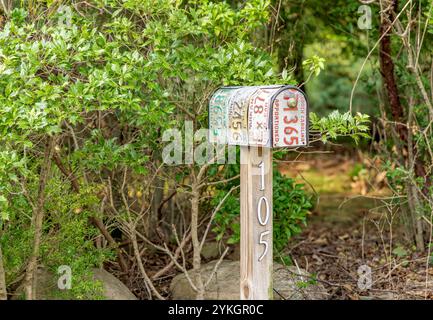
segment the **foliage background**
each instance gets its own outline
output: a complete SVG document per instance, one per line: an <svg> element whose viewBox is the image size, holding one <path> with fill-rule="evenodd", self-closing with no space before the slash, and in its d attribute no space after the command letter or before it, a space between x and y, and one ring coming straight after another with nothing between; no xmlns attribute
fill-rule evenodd
<svg viewBox="0 0 433 320"><path fill-rule="evenodd" d="M166 129L176 127L184 131L184 120L192 121L194 129L207 127L207 105L210 94L219 86L285 83L299 84L310 96L312 146L350 136L351 147L369 135L369 113L373 118L375 156L382 158L392 192L400 202L402 220L409 224L408 239L413 242L416 233L420 251L430 230L419 222L432 211L431 168L431 99L421 95L420 85L429 93L433 22L428 1L414 2L412 14L425 22L424 42L417 53L419 66L414 72L407 68L412 52L404 44L416 40L415 35L403 40L393 28L391 32L395 74L401 94L402 114L397 120L393 115L381 69L379 50L373 50L359 80L354 96L352 112L348 112L353 84L367 53L381 41L380 27L388 20L374 3L373 28L367 32L356 27L358 1L286 1L252 0L245 1L169 0L139 1L135 0L47 1L6 1L2 2L0 31L0 259L4 262L6 289L10 292L34 272L29 261L40 263L55 271L60 264L70 264L74 273L74 285L69 297L80 299L100 297L100 286L87 278L92 268L104 266L137 289L139 298L161 297L153 286L147 263L140 250L150 248L165 256L176 250L184 239L190 239L183 268L200 269L200 236L207 237L205 225L210 222L219 242L232 244L239 239L237 190L224 198L237 183L238 167L186 165L168 167L161 164L162 134ZM291 236L300 232L315 201L300 184L274 171L274 197L275 209L274 245L278 253L286 246ZM395 122L404 122L414 133L401 145ZM223 198L224 203L212 222L211 214ZM415 172L414 163L420 163L424 173ZM403 15L400 23L410 25L408 17ZM275 156L288 160L287 151ZM202 279L196 278L199 295ZM43 220L38 229L37 217Z"/></svg>

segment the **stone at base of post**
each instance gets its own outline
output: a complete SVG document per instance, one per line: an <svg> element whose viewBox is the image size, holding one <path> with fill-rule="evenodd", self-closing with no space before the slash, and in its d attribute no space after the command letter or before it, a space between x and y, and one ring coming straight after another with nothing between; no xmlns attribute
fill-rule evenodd
<svg viewBox="0 0 433 320"><path fill-rule="evenodd" d="M241 204L240 217L241 234L240 273L240 298L243 300L265 300L273 298L273 288L272 279L273 263L272 236L273 232L272 225L272 152L270 148L253 147L241 146L241 164L240 183L241 191L240 200Z"/></svg>

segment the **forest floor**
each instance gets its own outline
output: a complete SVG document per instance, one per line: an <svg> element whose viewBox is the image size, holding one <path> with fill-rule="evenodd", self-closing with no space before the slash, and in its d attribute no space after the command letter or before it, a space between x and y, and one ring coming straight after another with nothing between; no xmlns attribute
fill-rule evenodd
<svg viewBox="0 0 433 320"><path fill-rule="evenodd" d="M322 283L328 291L330 299L433 299L433 259L428 257L428 253L420 253L407 241L401 223L398 202L391 194L386 185L385 173L374 170L370 159L360 153L335 152L328 154L308 154L289 162L279 162L280 173L296 178L296 182L303 183L316 200L316 205L308 219L302 233L293 238L287 248L280 253L282 257L290 257L293 263L308 271L315 281ZM170 262L169 257L156 251L147 256L146 264L151 277ZM147 299L146 290L138 272L124 280L128 287L141 299ZM156 288L165 296L170 297L169 286L172 278L180 272L173 269L155 281ZM210 244L216 240L210 239Z"/></svg>
<svg viewBox="0 0 433 320"><path fill-rule="evenodd" d="M395 199L392 199L384 181L385 174L369 169L370 161L359 154L355 156L338 156L332 154L301 158L296 163L280 163L280 171L284 174L289 175L306 184L317 197L317 203L303 232L295 238L282 254L290 257L295 264L309 272L328 289L331 299L433 299L433 262L427 253L419 254L407 241L402 241L405 237L400 221Z"/></svg>

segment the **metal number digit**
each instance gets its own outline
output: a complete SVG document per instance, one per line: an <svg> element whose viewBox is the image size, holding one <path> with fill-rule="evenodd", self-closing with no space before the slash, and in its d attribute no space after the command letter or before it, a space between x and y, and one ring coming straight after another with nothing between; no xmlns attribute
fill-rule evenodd
<svg viewBox="0 0 433 320"><path fill-rule="evenodd" d="M260 174L261 178L261 184L260 191L264 191L265 189L265 184L264 169L264 165L263 161L261 161L258 166L261 170Z"/></svg>
<svg viewBox="0 0 433 320"><path fill-rule="evenodd" d="M262 254L259 258L258 261L264 260L263 259L266 255L268 251L268 242L262 238L270 233L270 231L265 231L261 233L260 234L259 244L261 244L265 246L264 250Z"/></svg>
<svg viewBox="0 0 433 320"><path fill-rule="evenodd" d="M257 209L257 215L260 225L265 226L267 223L269 219L270 212L269 211L269 205L268 201L266 197L262 196L259 200L258 202ZM265 218L263 221L261 211L263 202L265 203L266 207L266 213Z"/></svg>

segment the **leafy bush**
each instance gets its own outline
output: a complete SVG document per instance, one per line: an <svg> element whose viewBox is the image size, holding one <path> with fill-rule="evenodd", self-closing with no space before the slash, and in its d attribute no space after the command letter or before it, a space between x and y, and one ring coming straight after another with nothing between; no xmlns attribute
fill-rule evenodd
<svg viewBox="0 0 433 320"><path fill-rule="evenodd" d="M274 169L273 176L273 244L276 251L282 250L288 243L291 237L301 232L301 228L306 225L306 221L309 211L312 207L311 196L307 195L303 188L304 184L297 184L292 178L283 176L280 172ZM228 234L227 243L231 244L240 242L240 232L239 215L240 213L239 192L229 195L220 210L216 215L214 222L215 226L213 230L217 235L217 239L220 240ZM228 190L226 186L225 188L217 191L211 205L216 206L224 198Z"/></svg>
<svg viewBox="0 0 433 320"><path fill-rule="evenodd" d="M313 206L312 201L312 197L308 195L304 189L304 185L296 183L293 179L282 175L278 171L274 170L274 188L273 192L274 214L274 248L278 251L282 250L287 245L290 238L295 235L301 232L301 227L306 225L309 211Z"/></svg>
<svg viewBox="0 0 433 320"><path fill-rule="evenodd" d="M368 122L370 122L369 115L358 113L354 116L349 112L342 114L337 109L325 117L320 118L314 113L310 111L310 131L313 135L316 134L320 136L320 140L325 143L330 139L336 139L339 137L351 137L357 144L361 138L370 138Z"/></svg>
<svg viewBox="0 0 433 320"><path fill-rule="evenodd" d="M21 276L32 253L34 230L31 220L36 213L32 205L39 198L38 185L42 170L45 141L54 137L56 141L55 152L63 169L53 164L45 191L43 231L39 256L44 264L54 272L59 265L67 264L73 268L73 286L67 297L80 299L98 296L99 286L88 281L91 268L111 259L114 245L102 250L93 244L98 232L87 222L91 216L103 219L108 232L118 231L120 239L129 235L124 230L126 212L138 203L145 209L152 201L152 189L138 199L122 199L123 172L127 173L126 186L148 186L156 175L173 183L180 174L188 175L189 167L175 168L179 170L156 170L162 147L160 138L165 129L172 128L183 118L194 119L196 129L207 124L206 105L209 94L220 85L276 83L277 79L270 53L251 43L252 32L269 20L269 1L249 0L236 9L226 2L201 0L185 1L160 0L156 1L93 1L73 3L69 1L55 2L42 0L35 3L13 2L11 11L0 17L0 240L3 249L8 285ZM67 9L62 15L58 11L60 5ZM79 187L71 188L71 178Z"/></svg>

